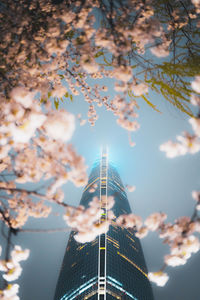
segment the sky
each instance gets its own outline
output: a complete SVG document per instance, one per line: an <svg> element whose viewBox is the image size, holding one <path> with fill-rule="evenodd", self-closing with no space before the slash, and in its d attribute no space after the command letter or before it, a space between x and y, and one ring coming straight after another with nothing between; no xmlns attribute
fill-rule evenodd
<svg viewBox="0 0 200 300"><path fill-rule="evenodd" d="M165 154L158 149L160 145L168 140L173 139L184 130L191 131L188 117L169 104L160 96L151 93L151 99L162 113L158 113L141 100L137 100L140 107L138 111L141 128L133 134L132 140L137 144L132 149L129 145L127 132L116 124L116 120L114 116L103 108L97 108L98 118L95 127L90 127L89 123L83 126L76 122L76 129L71 141L78 152L85 157L89 175L93 162L99 157L101 146L107 146L109 151L109 159L114 162L124 184L136 185L136 190L132 193L126 192L133 212L144 219L153 212L165 212L168 216L168 221L172 221L181 216L191 216L195 203L191 196L192 190L198 190L200 183L199 163L200 153L179 157L172 159L166 158ZM22 262L23 272L18 281L20 288L19 294L21 300L53 300L55 288L66 247L69 233L59 232L57 233L20 233L13 239L14 243L19 244L24 248L29 248L31 252L28 261ZM165 287L161 288L152 284L155 300L198 300L200 293L199 275L200 265L200 251L191 257L186 265L175 268L169 267L166 270L170 277ZM157 271L162 265L163 255L168 254L168 246L162 244L156 233L149 233L149 235L141 241L147 265L149 271ZM61 216L52 215L47 219L29 219L26 228L57 228L66 226ZM87 114L87 105L80 96L76 96L73 102L67 100L60 106L75 114L82 113L83 119ZM69 182L63 188L65 195L65 202L74 205L78 205L84 188L76 188Z"/></svg>

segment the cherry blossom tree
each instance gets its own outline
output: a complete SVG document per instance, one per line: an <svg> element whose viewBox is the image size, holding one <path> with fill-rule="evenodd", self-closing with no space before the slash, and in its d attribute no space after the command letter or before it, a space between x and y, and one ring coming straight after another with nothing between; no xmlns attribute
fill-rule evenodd
<svg viewBox="0 0 200 300"><path fill-rule="evenodd" d="M91 203L89 208L69 206L65 201L61 186L69 180L77 186L85 185L87 181L86 167L83 157L78 154L69 142L75 129L75 118L73 114L59 109L59 102L82 94L88 105L88 120L92 127L98 118L95 106L103 106L115 114L118 124L129 132L130 145L135 146L131 140L130 133L139 129L137 118L138 100L142 99L154 109L158 110L149 97L149 90L156 92L182 111L193 116L188 105L190 98L193 104L199 105L199 54L200 2L196 0L170 1L115 0L63 1L38 0L26 1L3 0L0 4L1 30L0 45L0 98L1 102L0 113L0 186L1 190L0 207L0 220L6 224L12 234L22 230L29 217L46 218L52 211L51 203L55 203L65 208L64 217L68 225L77 231L75 238L79 242L91 241L99 234L108 230L110 222L114 219L111 209L115 200L110 198L109 216L107 221L99 224L100 209L96 197ZM192 234L199 231L199 219L197 213L200 207L198 191L192 195L197 201L194 215L190 218L183 217L170 224L164 222L166 214L154 213L143 223L140 217L135 215L121 216L115 221L120 226L135 228L137 237L143 238L149 231L158 231L160 236L170 246L170 254L164 258L165 265L175 266L185 263L192 253L199 250L199 240ZM188 153L195 153L200 150L199 133L199 117L189 119L195 134L186 133L178 138L178 143L169 142L160 148L171 157ZM0 270L5 273L3 277L8 282L17 279L21 272L20 261L28 258L29 250L23 250L18 246L14 246L0 263ZM6 283L4 288L0 292L0 299L10 299L17 300L18 285ZM168 279L163 267L158 273L149 273L149 278L162 286ZM110 88L102 81L106 78L112 84L116 94L113 99L109 95ZM79 113L80 124L84 125L86 118ZM24 185L28 182L32 184L33 189L29 189ZM188 79L195 77L191 87ZM51 107L52 100L57 110ZM97 187L91 186L91 192ZM126 186L133 191L134 187Z"/></svg>

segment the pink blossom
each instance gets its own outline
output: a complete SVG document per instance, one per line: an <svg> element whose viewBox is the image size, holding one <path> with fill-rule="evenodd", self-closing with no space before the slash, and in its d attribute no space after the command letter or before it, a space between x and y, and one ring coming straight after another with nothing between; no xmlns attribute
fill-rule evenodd
<svg viewBox="0 0 200 300"><path fill-rule="evenodd" d="M195 106L200 106L200 97L199 97L196 95L192 94L190 100L191 103Z"/></svg>
<svg viewBox="0 0 200 300"><path fill-rule="evenodd" d="M190 236L184 239L183 248L182 246L183 251L191 253L195 253L199 251L200 247L200 243L198 238L193 235Z"/></svg>
<svg viewBox="0 0 200 300"><path fill-rule="evenodd" d="M192 88L195 92L200 93L200 76L196 76L194 81L191 82L191 84Z"/></svg>
<svg viewBox="0 0 200 300"><path fill-rule="evenodd" d="M199 233L200 233L200 221L196 221L195 223L194 221L194 227L193 225L194 231L195 231Z"/></svg>
<svg viewBox="0 0 200 300"><path fill-rule="evenodd" d="M200 243L198 238L193 235L190 235L190 236L183 238L184 237L180 237L174 240L171 246L171 254L174 255L182 256L187 259L190 258L191 254L191 253L195 253L199 251L200 247Z"/></svg>
<svg viewBox="0 0 200 300"><path fill-rule="evenodd" d="M168 280L169 278L169 276L167 275L168 274L161 271L157 271L159 272L152 272L148 273L148 276L149 280L155 283L159 286L164 286Z"/></svg>
<svg viewBox="0 0 200 300"><path fill-rule="evenodd" d="M85 243L93 241L96 237L97 236L95 232L89 231L85 231L87 232L78 232L74 237L75 240L79 243Z"/></svg>
<svg viewBox="0 0 200 300"><path fill-rule="evenodd" d="M21 125L17 126L13 123L10 124L9 127L10 132L13 137L13 140L16 142L23 143L27 143L34 134L36 129L42 125L46 119L46 116L42 114L36 113L31 113L26 121L25 119Z"/></svg>
<svg viewBox="0 0 200 300"><path fill-rule="evenodd" d="M185 136L177 136L177 140L179 141L181 145L185 150L185 151L189 153L194 154L200 151L200 140L196 137L198 136L187 134L189 133L185 133Z"/></svg>
<svg viewBox="0 0 200 300"><path fill-rule="evenodd" d="M164 44L164 47L162 43L161 45L156 46L151 48L150 50L152 53L153 54L158 57L160 58L161 57L165 57L169 55L169 51L168 46L167 48Z"/></svg>
<svg viewBox="0 0 200 300"><path fill-rule="evenodd" d="M144 226L140 228L135 234L135 236L141 239L145 237L148 233L148 228Z"/></svg>
<svg viewBox="0 0 200 300"><path fill-rule="evenodd" d="M53 90L51 92L51 96L54 97L62 98L66 93L67 91L66 87L65 87L60 84L55 86L54 86Z"/></svg>
<svg viewBox="0 0 200 300"><path fill-rule="evenodd" d="M83 69L89 73L96 73L98 71L99 67L98 65L93 58L88 56L89 55L82 55L81 59L81 63L80 61L82 68L83 66Z"/></svg>
<svg viewBox="0 0 200 300"><path fill-rule="evenodd" d="M109 227L109 222L107 221L105 221L101 223L97 223L92 226L94 227L92 227L86 231L79 231L74 237L77 242L82 243L90 242L95 239L97 235L101 235L102 233L106 233L108 231Z"/></svg>
<svg viewBox="0 0 200 300"><path fill-rule="evenodd" d="M80 122L80 126L84 126L86 124L87 120L83 119L81 119Z"/></svg>
<svg viewBox="0 0 200 300"><path fill-rule="evenodd" d="M72 136L75 129L75 119L74 115L70 114L70 113L63 110L59 110L61 111L56 111L51 113L51 114L43 125L46 132L48 136L54 139L59 139L63 141L67 141L71 139Z"/></svg>
<svg viewBox="0 0 200 300"><path fill-rule="evenodd" d="M130 192L131 192L135 191L136 187L132 185L126 185L127 190Z"/></svg>
<svg viewBox="0 0 200 300"><path fill-rule="evenodd" d="M102 195L101 198L101 202L105 204L108 210L112 208L114 206L115 200L114 202L114 197L112 196L106 196Z"/></svg>
<svg viewBox="0 0 200 300"><path fill-rule="evenodd" d="M175 255L166 255L164 258L165 263L170 266L175 267L175 266L184 265L187 261L184 257Z"/></svg>
<svg viewBox="0 0 200 300"><path fill-rule="evenodd" d="M127 228L132 228L136 227L137 231L138 230L142 227L142 221L141 217L133 214L126 214L128 215L122 214L124 215L121 215L117 218L116 223L119 227L120 226Z"/></svg>
<svg viewBox="0 0 200 300"><path fill-rule="evenodd" d="M119 92L123 92L127 90L128 87L126 83L124 82L121 84L120 85L117 81L115 84L115 88L114 86L115 91Z"/></svg>
<svg viewBox="0 0 200 300"><path fill-rule="evenodd" d="M62 174L60 174L59 178L56 179L49 187L47 191L47 195L51 197L56 191L57 189L65 183L66 183L69 178L67 171L66 173Z"/></svg>
<svg viewBox="0 0 200 300"><path fill-rule="evenodd" d="M166 152L166 156L169 158L174 158L174 157L186 154L187 151L181 144L170 141L169 141L165 143L160 146L160 150Z"/></svg>
<svg viewBox="0 0 200 300"><path fill-rule="evenodd" d="M11 146L7 144L8 145L0 146L0 158L1 160L7 156L9 151L10 151L11 147Z"/></svg>
<svg viewBox="0 0 200 300"><path fill-rule="evenodd" d="M200 137L200 118L190 118L189 121L190 125L191 124L194 131L197 136Z"/></svg>
<svg viewBox="0 0 200 300"><path fill-rule="evenodd" d="M141 83L133 86L133 91L136 96L140 96L148 92L148 87L145 83Z"/></svg>
<svg viewBox="0 0 200 300"><path fill-rule="evenodd" d="M13 88L10 94L11 98L17 102L21 104L26 108L28 108L32 105L35 92L31 92L26 89L27 88L21 87L15 87L17 88Z"/></svg>
<svg viewBox="0 0 200 300"><path fill-rule="evenodd" d="M115 78L124 82L128 82L131 79L132 75L132 69L130 67L121 65L122 66L119 66L116 70L115 68L114 74Z"/></svg>
<svg viewBox="0 0 200 300"><path fill-rule="evenodd" d="M167 217L167 215L163 213L154 213L148 217L144 223L147 227L149 230L154 231L158 229L158 228L163 222Z"/></svg>
<svg viewBox="0 0 200 300"><path fill-rule="evenodd" d="M200 191L192 191L192 195L193 199L197 201L198 202L200 202Z"/></svg>

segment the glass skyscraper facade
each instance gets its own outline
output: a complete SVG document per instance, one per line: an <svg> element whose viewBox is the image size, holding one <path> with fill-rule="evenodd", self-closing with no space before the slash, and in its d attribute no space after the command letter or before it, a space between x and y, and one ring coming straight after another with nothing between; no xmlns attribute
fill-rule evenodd
<svg viewBox="0 0 200 300"><path fill-rule="evenodd" d="M80 300L111 300L115 299L124 300L153 300L153 296L151 286L147 277L147 270L143 253L139 239L135 237L133 229L125 229L117 226L114 218L108 232L99 236L93 241L89 243L81 244L75 241L74 236L77 232L71 232L60 273L56 289L54 300L71 300L75 299ZM125 191L117 170L108 161L108 156L106 152L103 152L100 160L95 163L91 172L87 185L84 190L80 204L88 208L88 204L94 196L98 196L103 213L100 220L102 223L107 217L107 196L114 196L115 202L112 210L116 218L122 214L129 214L131 211ZM95 191L91 193L91 187L96 186Z"/></svg>

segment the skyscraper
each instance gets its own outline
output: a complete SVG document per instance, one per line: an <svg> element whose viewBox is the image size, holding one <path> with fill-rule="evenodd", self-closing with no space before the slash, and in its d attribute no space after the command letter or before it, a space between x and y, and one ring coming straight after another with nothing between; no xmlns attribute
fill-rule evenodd
<svg viewBox="0 0 200 300"><path fill-rule="evenodd" d="M126 229L118 226L113 219L108 232L97 237L94 241L83 244L77 243L73 237L76 232L71 232L59 277L56 289L54 300L71 300L75 299L80 300L111 300L115 299L124 300L153 300L152 289L147 277L147 270L143 253L139 239L135 237L133 229ZM103 211L100 222L103 222L107 217L107 196L114 196L115 204L112 209L116 218L122 214L128 214L132 212L122 183L117 171L112 165L108 163L108 156L105 150L101 155L101 159L94 164L87 185L84 190L80 204L87 207L94 196L98 196L100 200L100 205ZM95 191L91 192L91 188L95 185Z"/></svg>

